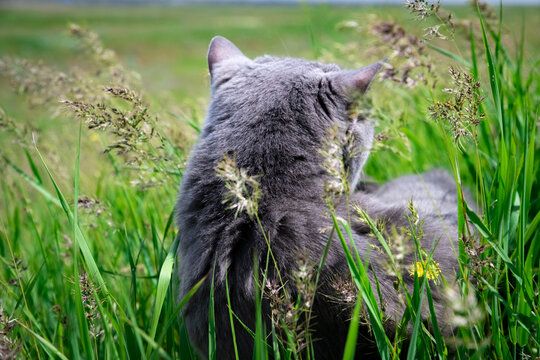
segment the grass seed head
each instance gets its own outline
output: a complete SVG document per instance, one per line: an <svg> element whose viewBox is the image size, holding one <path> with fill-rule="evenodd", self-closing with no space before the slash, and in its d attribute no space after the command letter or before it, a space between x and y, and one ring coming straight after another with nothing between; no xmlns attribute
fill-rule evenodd
<svg viewBox="0 0 540 360"><path fill-rule="evenodd" d="M497 15L496 15L494 10L487 2L475 0L470 0L469 2L472 7L473 7L473 11L478 9L482 15L483 19L493 20L497 18Z"/></svg>
<svg viewBox="0 0 540 360"><path fill-rule="evenodd" d="M248 175L246 170L237 167L235 157L231 158L227 154L223 154L223 160L218 163L215 169L218 177L224 180L226 189L225 196L223 203L228 203L230 209L235 209L235 218L239 214L245 211L250 218L254 218L258 212L258 203L262 196L259 183L256 179L257 176L252 176Z"/></svg>
<svg viewBox="0 0 540 360"><path fill-rule="evenodd" d="M14 336L13 331L16 325L16 319L13 318L5 313L2 303L2 301L0 298L0 359L7 360L17 359L19 353L22 346L18 340Z"/></svg>
<svg viewBox="0 0 540 360"><path fill-rule="evenodd" d="M358 298L358 289L350 277L345 278L338 276L336 280L331 284L336 292L336 293L334 298L336 302L350 305L352 307L356 302Z"/></svg>
<svg viewBox="0 0 540 360"><path fill-rule="evenodd" d="M309 261L309 257L306 253L302 252L298 252L297 257L297 269L293 272L293 276L296 281L296 289L298 292L301 299L301 303L299 305L303 310L307 311L311 308L312 304L312 300L315 293L315 283L314 279L315 271L315 265Z"/></svg>
<svg viewBox="0 0 540 360"><path fill-rule="evenodd" d="M470 270L471 275L479 281L475 283L479 290L483 290L487 287L485 283L490 284L494 281L493 278L497 272L495 264L493 262L493 257L488 255L488 245L481 242L481 238L478 234L474 234L471 236L467 236L466 234L462 234L461 239L465 252L468 256L468 261L467 265Z"/></svg>
<svg viewBox="0 0 540 360"><path fill-rule="evenodd" d="M269 301L271 312L271 320L277 330L280 341L296 354L308 346L311 332L309 321L316 289L315 278L315 264L311 262L309 256L304 252L298 251L296 255L296 268L292 270L289 279L285 284L280 286L276 281L267 280L265 286L265 296Z"/></svg>
<svg viewBox="0 0 540 360"><path fill-rule="evenodd" d="M475 326L481 321L482 321L485 315L477 299L472 286L471 285L464 287L465 293L460 293L458 289L454 287L447 287L445 292L446 300L450 314L450 321L454 326L462 328L468 328L470 329Z"/></svg>
<svg viewBox="0 0 540 360"><path fill-rule="evenodd" d="M29 147L29 143L28 139L31 132L29 127L18 122L9 117L0 106L0 131L12 134L14 141L25 147Z"/></svg>
<svg viewBox="0 0 540 360"><path fill-rule="evenodd" d="M424 31L425 32L423 38L429 40L436 38L443 40L447 39L447 37L442 34L441 34L439 30L441 25L436 25L434 26L425 28Z"/></svg>
<svg viewBox="0 0 540 360"><path fill-rule="evenodd" d="M17 287L21 286L20 281L23 277L24 273L28 268L25 264L24 266L22 259L16 256L12 259L12 260L9 266L12 270L14 277L8 279L8 283L13 286Z"/></svg>
<svg viewBox="0 0 540 360"><path fill-rule="evenodd" d="M83 209L88 212L91 212L97 215L98 215L104 212L105 210L100 200L96 198L89 198L88 196L84 195L78 199L78 208Z"/></svg>
<svg viewBox="0 0 540 360"><path fill-rule="evenodd" d="M405 6L410 9L410 12L416 15L420 19L424 19L428 17L437 12L440 7L440 1L432 2L424 0L406 0Z"/></svg>
<svg viewBox="0 0 540 360"><path fill-rule="evenodd" d="M104 333L104 329L100 329L100 325L98 322L100 319L100 315L98 311L98 304L96 298L96 293L98 290L91 281L88 277L86 273L82 273L79 277L79 283L82 301L83 303L85 315L89 325L89 331L90 335L94 338L98 338Z"/></svg>
<svg viewBox="0 0 540 360"><path fill-rule="evenodd" d="M348 141L346 136L340 134L337 125L328 130L327 136L323 141L322 147L319 152L323 159L322 167L324 168L329 176L324 183L324 189L323 198L329 206L334 207L342 196L349 193L349 182L347 172L345 168L344 149Z"/></svg>
<svg viewBox="0 0 540 360"><path fill-rule="evenodd" d="M454 67L450 67L449 73L454 85L452 88L446 88L442 90L450 96L445 102L437 101L428 107L431 117L435 119L440 120L449 125L453 135L453 141L461 145L462 138L469 137L476 141L476 128L486 114L480 113L480 105L485 97L480 95L480 83L474 79L473 75L456 70Z"/></svg>
<svg viewBox="0 0 540 360"><path fill-rule="evenodd" d="M96 33L89 30L76 24L70 24L69 28L71 36L77 40L80 49L85 55L90 57L101 68L106 69L113 83L120 83L124 84L132 80L132 76L126 72L114 51L105 47Z"/></svg>
<svg viewBox="0 0 540 360"><path fill-rule="evenodd" d="M436 82L435 75L432 70L432 64L430 59L425 51L426 47L423 40L416 36L408 33L403 27L392 21L378 21L371 27L371 33L379 37L381 44L380 46L392 51L391 57L392 61L385 64L380 76L383 79L389 79L395 83L409 87L414 87L420 83L427 85L429 78L433 78L433 82Z"/></svg>

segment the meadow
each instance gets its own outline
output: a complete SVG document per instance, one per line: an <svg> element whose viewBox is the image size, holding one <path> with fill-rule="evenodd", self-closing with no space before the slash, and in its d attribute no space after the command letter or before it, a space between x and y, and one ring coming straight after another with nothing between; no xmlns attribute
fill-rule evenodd
<svg viewBox="0 0 540 360"><path fill-rule="evenodd" d="M390 56L390 67L384 70L363 107L377 125L377 139L365 172L379 183L403 174L418 173L437 167L446 169L456 178L458 193L469 191L475 200L459 202L460 233L458 291L448 292L448 310L457 330L450 340L443 337L433 319L425 325L416 314L423 301L430 304L430 287L441 285L417 273L403 322L413 330L410 346L381 330L383 314L366 282L360 261L348 254L358 294L350 334L353 345L361 319L367 319L381 358L535 358L539 356L540 176L539 106L540 92L540 7L474 8L339 7L298 5L294 6L77 7L67 6L0 7L0 264L0 358L86 358L196 358L179 315L186 299L177 299L174 277L176 228L173 219L173 207L189 151L197 139L209 99L209 80L205 54L212 35L222 35L234 41L250 57L266 54L314 59L356 68ZM299 351L298 345L265 333L262 327L254 330L258 358L317 358L317 354ZM347 240L347 224L334 219L336 232L344 244ZM380 244L393 245L370 223ZM354 346L348 346L345 358L354 358ZM390 260L396 254L386 246Z"/></svg>

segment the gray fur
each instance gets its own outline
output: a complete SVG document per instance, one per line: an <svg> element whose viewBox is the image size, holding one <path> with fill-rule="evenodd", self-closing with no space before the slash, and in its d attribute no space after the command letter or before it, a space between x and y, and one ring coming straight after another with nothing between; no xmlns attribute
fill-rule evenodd
<svg viewBox="0 0 540 360"><path fill-rule="evenodd" d="M225 187L223 181L216 176L215 168L225 153L236 154L237 167L246 169L250 175L259 175L262 193L258 213L263 227L268 236L281 273L288 277L297 267L296 253L306 254L314 264L320 260L329 235L319 230L331 225L323 199L323 182L328 179L319 150L329 128L337 124L339 129L351 132L360 151L355 158L347 162L353 189L356 185L373 140L373 126L365 119L349 119L348 110L352 96L365 91L376 71L343 71L336 65L328 65L297 59L265 56L250 60L226 39L220 37L213 39L208 56L211 73L212 96L205 124L198 143L194 148L183 178L176 210L176 219L179 229L179 261L180 299L203 277L209 276L182 311L191 342L204 357L208 350L208 301L212 270L215 266L214 293L218 358L234 358L224 278L227 273L232 309L244 324L254 329L254 297L253 260L256 255L260 266L264 267L267 252L266 243L256 222L243 213L238 216L223 203ZM423 182L416 176L406 176L390 182L368 193L359 191L351 195L350 202L359 204L374 218L385 218L388 224L406 226L407 201L412 197L424 222L425 239L423 245L429 251L434 240L440 240L434 256L445 276L451 279L457 266L450 239L457 240L455 183L445 172L435 171L423 175ZM334 293L333 284L337 276L346 276L349 272L341 244L334 238L322 272L313 309L316 315L313 327L317 359L340 357L346 339L349 311L326 296ZM394 278L382 269L383 255L370 251L371 264L380 283L390 332L403 310L393 285ZM361 255L367 253L369 241L374 241L364 223L353 222L354 238ZM239 323L235 322L238 349L242 359L251 357L253 340ZM358 342L358 356L364 356L375 350L365 328ZM442 315L442 303L438 292L433 290L437 311ZM264 300L265 323L269 324L269 304ZM343 218L347 218L345 204L337 206ZM407 259L412 265L414 256ZM403 277L412 282L408 274Z"/></svg>

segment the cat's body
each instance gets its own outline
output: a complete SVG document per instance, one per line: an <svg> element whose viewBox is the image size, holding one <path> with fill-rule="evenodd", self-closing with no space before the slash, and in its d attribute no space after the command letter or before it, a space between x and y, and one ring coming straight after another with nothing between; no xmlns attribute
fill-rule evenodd
<svg viewBox="0 0 540 360"><path fill-rule="evenodd" d="M179 229L179 263L180 297L184 296L194 285L206 276L204 283L182 310L191 341L204 357L208 350L208 310L211 279L213 275L217 348L218 358L234 358L225 281L227 275L232 310L244 324L254 330L255 308L254 255L261 270L266 265L267 245L257 221L244 213L236 215L223 201L226 188L223 180L216 175L215 167L225 154L235 155L237 166L258 177L262 194L258 209L258 215L281 272L291 284L291 276L298 268L297 254L303 253L313 265L319 262L328 239L328 232L320 231L331 226L327 205L323 199L323 183L331 177L322 166L324 161L320 152L329 129L335 126L352 136L360 151L347 164L352 188L356 187L361 169L368 155L373 137L372 125L366 121L348 118L351 93L363 93L380 67L380 63L355 71L345 71L334 65L326 65L297 59L266 57L249 60L227 39L217 37L211 42L208 57L212 80L212 99L200 140L194 149L182 182L176 216ZM412 176L398 179L370 192L354 192L348 203L361 205L373 218L383 218L397 227L407 225L407 203L412 197L424 222L426 237L422 246L429 250L434 239L440 241L434 255L444 274L451 277L457 264L448 238L456 239L456 205L455 185L445 172L432 172L424 175L423 182ZM327 296L335 293L334 285L337 277L346 277L349 271L341 244L335 239L331 244L321 275L313 308L315 316L312 327L317 358L338 358L343 350L348 328L350 311ZM393 317L401 315L402 308L393 285L394 278L381 268L384 256L371 250L371 262L379 281L391 328ZM250 358L253 350L253 338L235 321L236 338L240 358ZM353 221L354 239L360 254L365 254L373 240L365 224ZM359 337L359 351L373 351L373 343L363 333ZM270 324L268 300L263 299L263 314L266 324ZM347 218L346 208L344 203L337 205L338 215ZM435 290L436 308L441 311L442 303ZM269 271L270 281L277 281L275 272ZM441 223L439 213L445 220L445 226ZM408 257L412 265L415 257Z"/></svg>

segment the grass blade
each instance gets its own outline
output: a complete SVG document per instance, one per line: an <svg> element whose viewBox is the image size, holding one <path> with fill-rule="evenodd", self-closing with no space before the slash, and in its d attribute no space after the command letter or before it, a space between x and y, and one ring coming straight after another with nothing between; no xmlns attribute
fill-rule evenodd
<svg viewBox="0 0 540 360"><path fill-rule="evenodd" d="M208 320L208 347L209 345L208 352L208 359L215 360L217 355L216 352L217 343L216 342L215 316L214 307L214 283L215 265L212 274L212 279L210 287L209 301Z"/></svg>
<svg viewBox="0 0 540 360"><path fill-rule="evenodd" d="M344 352L343 359L346 360L354 359L356 349L357 345L358 331L360 319L360 313L362 306L362 301L359 297L355 305L350 323Z"/></svg>
<svg viewBox="0 0 540 360"><path fill-rule="evenodd" d="M469 62L456 54L439 47L436 46L430 43L426 43L427 46L433 50L445 56L462 64L468 68L471 68L473 65Z"/></svg>
<svg viewBox="0 0 540 360"><path fill-rule="evenodd" d="M237 347L235 330L233 316L233 309L232 309L230 296L228 282L228 275L226 272L225 278L226 292L227 302L228 308L229 318L231 329L233 345L234 347L235 359L239 359L238 351Z"/></svg>
<svg viewBox="0 0 540 360"><path fill-rule="evenodd" d="M110 295L107 288L106 284L103 279L88 245L86 239L82 233L79 226L75 223L75 238L86 262L91 278L96 281L98 285L104 293ZM73 223L74 221L73 215L68 206L65 198L58 186L37 147L36 150L45 169L55 189L61 205L69 221Z"/></svg>
<svg viewBox="0 0 540 360"><path fill-rule="evenodd" d="M379 353L382 359L390 359L390 355L388 349L392 347L390 342L384 330L382 319L382 315L373 292L368 276L362 262L355 263L348 246L344 238L334 213L331 214L331 215L336 233L342 245L353 279L357 286L367 309ZM354 244L354 239L351 239L353 246Z"/></svg>
<svg viewBox="0 0 540 360"><path fill-rule="evenodd" d="M166 258L162 265L157 286L155 304L154 309L152 316L149 336L152 341L154 340L164 300L171 280L176 251L178 244L178 237L173 243L170 248ZM151 350L149 346L146 353L147 357L149 356Z"/></svg>
<svg viewBox="0 0 540 360"><path fill-rule="evenodd" d="M29 328L23 323L17 320L17 323L24 328L38 340L48 352L50 351L61 359L64 360L68 360L68 358L61 353L57 348L46 339L41 336L33 331Z"/></svg>
<svg viewBox="0 0 540 360"><path fill-rule="evenodd" d="M496 71L496 66L492 55L490 49L489 45L485 31L484 22L479 10L478 11L478 17L480 21L485 51L486 59L488 66L488 70L492 94L493 99L495 106L497 114L497 118L499 126L499 129L502 139L506 139L506 133L504 125L503 114L499 84L500 82L498 74Z"/></svg>

